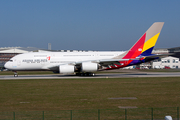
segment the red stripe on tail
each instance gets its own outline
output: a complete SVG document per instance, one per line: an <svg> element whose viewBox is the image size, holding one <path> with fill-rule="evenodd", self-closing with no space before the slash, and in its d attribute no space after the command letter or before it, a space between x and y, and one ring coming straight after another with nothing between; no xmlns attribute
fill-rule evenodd
<svg viewBox="0 0 180 120"><path fill-rule="evenodd" d="M128 52L123 58L124 59L136 58L136 57L140 55L143 49L144 44L146 36L146 32L136 43Z"/></svg>

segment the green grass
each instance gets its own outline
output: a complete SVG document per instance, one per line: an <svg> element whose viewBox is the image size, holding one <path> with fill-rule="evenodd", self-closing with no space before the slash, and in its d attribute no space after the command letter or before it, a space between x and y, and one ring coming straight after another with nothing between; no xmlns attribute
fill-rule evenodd
<svg viewBox="0 0 180 120"><path fill-rule="evenodd" d="M33 110L70 110L93 109L111 109L118 108L118 106L135 106L139 108L164 107L180 107L180 77L174 77L170 78L166 77L167 78L121 78L107 79L103 78L83 79L71 79L45 80L0 80L0 111L4 111ZM130 100L108 99L109 98L118 98L121 97L136 97L137 99Z"/></svg>

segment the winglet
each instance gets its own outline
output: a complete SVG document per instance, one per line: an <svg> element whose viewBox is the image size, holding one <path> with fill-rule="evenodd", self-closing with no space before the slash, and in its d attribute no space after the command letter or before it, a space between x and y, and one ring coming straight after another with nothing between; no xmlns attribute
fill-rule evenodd
<svg viewBox="0 0 180 120"><path fill-rule="evenodd" d="M124 59L132 59L137 57L141 55L143 56L150 55L155 45L160 33L162 28L164 24L164 22L155 22L140 38L131 48L131 49L126 52L122 57Z"/></svg>

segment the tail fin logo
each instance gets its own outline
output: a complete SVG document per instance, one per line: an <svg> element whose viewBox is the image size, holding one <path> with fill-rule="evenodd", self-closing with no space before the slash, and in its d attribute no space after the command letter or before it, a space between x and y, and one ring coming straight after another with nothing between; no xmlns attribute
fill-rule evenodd
<svg viewBox="0 0 180 120"><path fill-rule="evenodd" d="M49 56L48 55L47 60L50 60L51 57Z"/></svg>
<svg viewBox="0 0 180 120"><path fill-rule="evenodd" d="M138 51L142 51L141 47L140 49L139 47Z"/></svg>
<svg viewBox="0 0 180 120"><path fill-rule="evenodd" d="M151 55L151 53L155 45L160 33L162 28L164 24L164 22L155 22L143 35L132 47L128 52L127 50L127 54L124 55L123 59L130 59L138 57L138 56L143 55L141 56Z"/></svg>

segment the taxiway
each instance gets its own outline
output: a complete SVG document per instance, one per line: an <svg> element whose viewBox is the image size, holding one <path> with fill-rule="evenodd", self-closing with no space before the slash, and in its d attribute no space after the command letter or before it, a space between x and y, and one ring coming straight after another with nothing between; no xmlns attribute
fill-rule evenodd
<svg viewBox="0 0 180 120"><path fill-rule="evenodd" d="M40 75L20 75L17 77L12 76L14 75L2 75L0 76L0 80L8 80L25 79L60 79L77 78L130 78L135 77L133 78L138 77L180 77L180 72L140 72L136 73L111 73L101 74L97 74L94 76L83 76L67 75L56 74Z"/></svg>

